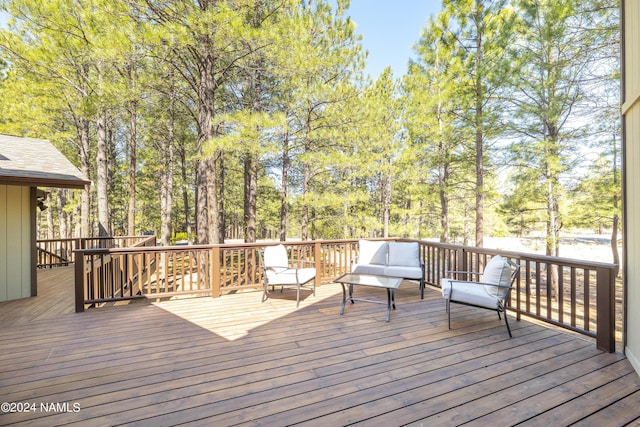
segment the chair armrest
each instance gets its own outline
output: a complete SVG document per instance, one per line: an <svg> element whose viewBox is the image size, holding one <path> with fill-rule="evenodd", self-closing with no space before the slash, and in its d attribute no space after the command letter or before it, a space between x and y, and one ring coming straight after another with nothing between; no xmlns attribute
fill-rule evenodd
<svg viewBox="0 0 640 427"><path fill-rule="evenodd" d="M490 292L486 288L487 286L498 289L505 289L503 296L495 295L495 296L500 298L500 300L504 300L509 301L511 297L511 292L513 289L513 285L504 285L496 284L481 282L468 281L456 280L449 280L450 288L450 295L454 292L455 287L454 284L457 283L462 283L481 286L485 287L485 292ZM497 289L495 292L498 293Z"/></svg>
<svg viewBox="0 0 640 427"><path fill-rule="evenodd" d="M315 265L315 261L302 260L298 260L292 263L296 264L298 266L310 266L314 267Z"/></svg>
<svg viewBox="0 0 640 427"><path fill-rule="evenodd" d="M448 276L456 274L479 275L482 275L483 273L471 271L463 271L447 270L445 274Z"/></svg>
<svg viewBox="0 0 640 427"><path fill-rule="evenodd" d="M288 266L266 266L262 265L263 270L274 270L279 269L286 270L291 268Z"/></svg>
<svg viewBox="0 0 640 427"><path fill-rule="evenodd" d="M453 284L457 282L460 283L465 283L477 285L488 286L492 286L492 287L513 289L513 285L507 285L495 284L483 282L470 281L462 280L449 280L449 283Z"/></svg>

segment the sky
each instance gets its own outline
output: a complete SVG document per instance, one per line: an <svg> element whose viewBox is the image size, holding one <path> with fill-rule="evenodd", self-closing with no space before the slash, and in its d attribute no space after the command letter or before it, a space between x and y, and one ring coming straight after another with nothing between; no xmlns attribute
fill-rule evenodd
<svg viewBox="0 0 640 427"><path fill-rule="evenodd" d="M391 66L395 77L399 77L406 72L409 59L415 56L411 47L418 41L422 29L426 23L429 16L437 13L441 7L441 0L351 0L351 4L347 13L357 25L356 32L363 36L362 42L364 49L369 52L366 71L371 77L376 78L387 66ZM0 26L6 23L6 16L0 12Z"/></svg>
<svg viewBox="0 0 640 427"><path fill-rule="evenodd" d="M435 15L441 8L441 0L351 0L351 5L347 13L357 25L356 32L363 36L362 45L369 52L366 71L372 78L376 78L387 66L391 66L395 77L399 77L406 73L409 59L414 57L413 46L419 39L421 31L430 15Z"/></svg>

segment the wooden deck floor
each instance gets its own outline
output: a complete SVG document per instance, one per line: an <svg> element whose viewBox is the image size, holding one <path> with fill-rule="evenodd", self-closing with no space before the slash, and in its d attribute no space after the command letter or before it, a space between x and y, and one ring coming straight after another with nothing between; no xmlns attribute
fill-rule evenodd
<svg viewBox="0 0 640 427"><path fill-rule="evenodd" d="M0 402L16 402L13 408L24 412L0 414L0 425L138 425L269 426L292 425L331 426L356 424L365 426L428 425L538 425L546 427L568 425L620 426L640 421L640 379L622 354L599 352L591 340L525 321L511 321L515 338L509 340L505 327L494 314L454 305L453 329L448 331L443 301L438 291L430 288L421 302L416 284L405 282L397 294L397 309L386 323L384 306L361 302L347 307L344 317L339 315L342 288L334 284L320 286L315 297L305 293L299 309L295 309L295 291L277 295L262 304L259 292L245 292L216 299L197 298L99 308L76 314L59 306L56 310L36 308L35 300L0 303ZM369 298L384 298L384 294L373 289Z"/></svg>

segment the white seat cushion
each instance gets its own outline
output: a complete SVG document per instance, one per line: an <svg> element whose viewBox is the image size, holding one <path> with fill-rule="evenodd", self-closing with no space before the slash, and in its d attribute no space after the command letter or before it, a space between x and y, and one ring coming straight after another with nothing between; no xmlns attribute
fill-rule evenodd
<svg viewBox="0 0 640 427"><path fill-rule="evenodd" d="M442 279L442 291L445 298L458 302L470 304L491 309L496 309L501 299L494 295L491 295L486 291L484 286L475 282L450 281L449 279Z"/></svg>
<svg viewBox="0 0 640 427"><path fill-rule="evenodd" d="M352 267L352 273L362 274L379 275L385 275L385 265L363 264L354 264Z"/></svg>
<svg viewBox="0 0 640 427"><path fill-rule="evenodd" d="M316 268L302 268L296 269L290 268L292 269L286 269L278 272L272 271L267 271L268 285L288 285L303 284L315 278L316 272Z"/></svg>
<svg viewBox="0 0 640 427"><path fill-rule="evenodd" d="M384 276L397 277L411 279L422 279L422 270L420 267L398 266L390 265L384 269Z"/></svg>

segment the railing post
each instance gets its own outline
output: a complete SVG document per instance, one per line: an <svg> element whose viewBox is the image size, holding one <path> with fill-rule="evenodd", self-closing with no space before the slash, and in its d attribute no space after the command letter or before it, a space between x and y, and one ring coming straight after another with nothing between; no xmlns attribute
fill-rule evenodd
<svg viewBox="0 0 640 427"><path fill-rule="evenodd" d="M456 257L458 258L454 269L460 271L468 271L466 252L464 247L462 247L456 250ZM459 276L458 279L460 279Z"/></svg>
<svg viewBox="0 0 640 427"><path fill-rule="evenodd" d="M211 250L211 281L211 295L214 299L220 297L220 273L221 269L220 262L220 246L213 246Z"/></svg>
<svg viewBox="0 0 640 427"><path fill-rule="evenodd" d="M608 268L597 268L597 286L596 290L597 308L597 331L596 344L598 349L612 353L615 352L615 273L614 269Z"/></svg>
<svg viewBox="0 0 640 427"><path fill-rule="evenodd" d="M85 281L84 272L85 268L84 253L77 250L73 252L75 261L74 265L75 285L75 309L76 313L83 312L84 310L84 279Z"/></svg>
<svg viewBox="0 0 640 427"><path fill-rule="evenodd" d="M73 240L71 252L72 256L70 261L75 263L76 259L76 254L75 250L85 249L82 246L82 239L80 238L75 238Z"/></svg>
<svg viewBox="0 0 640 427"><path fill-rule="evenodd" d="M321 279L323 268L324 267L321 262L322 259L321 254L321 246L319 241L314 241L314 261L316 269L315 284L316 287L321 285L322 280Z"/></svg>

